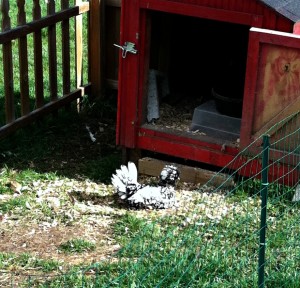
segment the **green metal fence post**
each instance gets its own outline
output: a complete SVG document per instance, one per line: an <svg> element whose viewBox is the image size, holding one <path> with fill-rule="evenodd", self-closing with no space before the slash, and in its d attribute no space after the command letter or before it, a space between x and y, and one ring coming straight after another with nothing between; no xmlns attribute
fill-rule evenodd
<svg viewBox="0 0 300 288"><path fill-rule="evenodd" d="M262 175L261 198L261 212L260 231L259 254L258 278L258 288L265 288L264 278L265 270L265 260L266 238L266 228L267 204L268 184L269 186L268 180L268 176L269 154L269 149L270 145L269 140L269 136L264 134L263 139L263 148L262 171Z"/></svg>

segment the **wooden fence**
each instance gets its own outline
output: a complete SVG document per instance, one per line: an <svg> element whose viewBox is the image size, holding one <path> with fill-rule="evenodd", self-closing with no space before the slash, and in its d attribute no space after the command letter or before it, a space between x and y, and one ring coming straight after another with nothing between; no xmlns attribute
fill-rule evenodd
<svg viewBox="0 0 300 288"><path fill-rule="evenodd" d="M29 11L24 0L17 0L15 4L8 0L1 0L1 23L0 44L2 48L2 62L0 83L3 87L0 97L3 101L4 118L0 128L0 139L37 118L63 107L87 94L99 95L101 88L101 55L100 51L101 25L101 6L103 1L99 0L87 1L75 0L72 7L67 0L56 1L52 0L33 0ZM87 38L92 40L83 39L83 28L82 21L84 13L87 13ZM85 83L83 83L83 62L87 63L88 71ZM17 19L12 19L10 5L16 5ZM70 42L75 48L74 59L70 59ZM87 41L87 56L83 52L83 41ZM61 80L62 91L61 96L58 87ZM47 80L47 95L45 98L45 84ZM15 27L11 26L12 20L17 21ZM30 38L33 47L29 47L28 38ZM45 60L45 48L48 52ZM42 11L46 11L46 15L42 15ZM73 60L74 67L70 66ZM15 87L18 87L17 94ZM57 75L59 70L61 74Z"/></svg>

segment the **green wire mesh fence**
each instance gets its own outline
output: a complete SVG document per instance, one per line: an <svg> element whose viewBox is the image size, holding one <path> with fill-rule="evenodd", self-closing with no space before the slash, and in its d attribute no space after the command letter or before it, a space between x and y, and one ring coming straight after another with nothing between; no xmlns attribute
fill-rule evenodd
<svg viewBox="0 0 300 288"><path fill-rule="evenodd" d="M300 215L299 211L300 195L299 182L300 160L300 121L299 112L278 123L266 132L264 136L259 137L249 146L241 151L239 155L213 178L193 193L193 197L182 196L180 207L168 213L158 214L150 220L127 215L129 225L138 225L138 232L126 235L126 227L115 231L122 247L117 253L98 263L83 269L76 268L68 273L37 276L38 275L22 275L7 275L10 287L161 287L299 287L300 279ZM219 175L224 175L224 181L218 185L216 180Z"/></svg>

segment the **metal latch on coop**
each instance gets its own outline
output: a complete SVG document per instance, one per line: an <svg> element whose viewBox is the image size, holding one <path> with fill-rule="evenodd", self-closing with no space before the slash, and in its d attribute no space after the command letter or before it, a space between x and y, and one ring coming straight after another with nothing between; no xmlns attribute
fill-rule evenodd
<svg viewBox="0 0 300 288"><path fill-rule="evenodd" d="M128 52L133 54L137 54L138 51L135 48L135 44L131 42L125 42L123 46L115 44L112 44L115 46L121 49L122 49L122 58L126 58Z"/></svg>

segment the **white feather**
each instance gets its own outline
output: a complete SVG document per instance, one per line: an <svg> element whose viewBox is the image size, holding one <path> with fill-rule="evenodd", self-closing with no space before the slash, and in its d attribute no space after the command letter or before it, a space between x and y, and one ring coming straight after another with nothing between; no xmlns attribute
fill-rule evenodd
<svg viewBox="0 0 300 288"><path fill-rule="evenodd" d="M123 176L124 174L127 179L129 175L128 169L125 165L121 165L121 170L123 174Z"/></svg>
<svg viewBox="0 0 300 288"><path fill-rule="evenodd" d="M128 179L127 175L125 175L121 169L117 169L116 171L116 175L126 186Z"/></svg>
<svg viewBox="0 0 300 288"><path fill-rule="evenodd" d="M122 182L120 178L118 176L114 175L111 178L112 184L117 191L120 191L124 193L126 192L126 184Z"/></svg>
<svg viewBox="0 0 300 288"><path fill-rule="evenodd" d="M136 182L137 183L138 174L136 166L133 162L128 162L128 166L129 178L133 180L133 182Z"/></svg>

